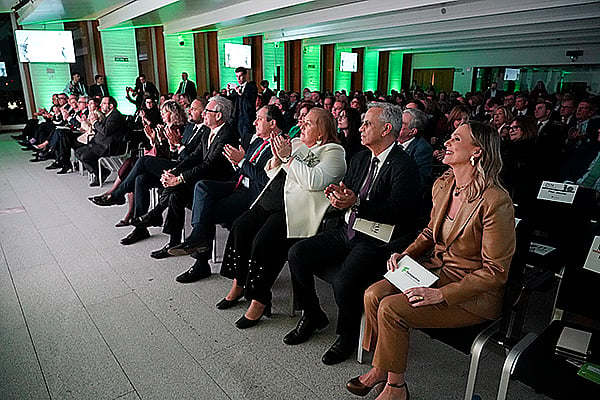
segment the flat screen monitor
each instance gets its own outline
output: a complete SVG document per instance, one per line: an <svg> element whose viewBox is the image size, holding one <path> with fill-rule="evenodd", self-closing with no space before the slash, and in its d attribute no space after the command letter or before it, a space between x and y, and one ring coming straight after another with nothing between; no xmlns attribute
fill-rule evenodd
<svg viewBox="0 0 600 400"><path fill-rule="evenodd" d="M18 52L19 61L24 62L70 63L75 63L75 56L72 32L68 31L25 30L15 30L15 36Z"/></svg>
<svg viewBox="0 0 600 400"><path fill-rule="evenodd" d="M357 72L358 60L358 53L345 52L341 52L340 61L340 71L349 72Z"/></svg>
<svg viewBox="0 0 600 400"><path fill-rule="evenodd" d="M252 49L250 45L245 45L230 43L225 43L225 67L231 68L244 67L251 70L251 51Z"/></svg>
<svg viewBox="0 0 600 400"><path fill-rule="evenodd" d="M516 81L520 79L520 69L509 68L505 68L504 80L511 81Z"/></svg>
<svg viewBox="0 0 600 400"><path fill-rule="evenodd" d="M6 65L4 61L0 61L0 77L7 77Z"/></svg>

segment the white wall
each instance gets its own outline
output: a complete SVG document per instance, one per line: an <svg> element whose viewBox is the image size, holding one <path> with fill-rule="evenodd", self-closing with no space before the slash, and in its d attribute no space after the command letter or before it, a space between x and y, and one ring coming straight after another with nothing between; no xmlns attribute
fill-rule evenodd
<svg viewBox="0 0 600 400"><path fill-rule="evenodd" d="M510 66L521 67L525 66L562 65L571 65L569 58L565 54L567 50L581 50L585 53L575 64L600 64L600 46L594 45L584 45L580 46L566 46L523 48L496 50L484 50L418 54L414 54L412 60L412 69L429 68L453 68L462 69L462 72L455 72L454 89L464 93L471 90L471 84L473 77L473 67L487 67ZM600 79L594 76L591 82L592 92L596 93L600 92Z"/></svg>

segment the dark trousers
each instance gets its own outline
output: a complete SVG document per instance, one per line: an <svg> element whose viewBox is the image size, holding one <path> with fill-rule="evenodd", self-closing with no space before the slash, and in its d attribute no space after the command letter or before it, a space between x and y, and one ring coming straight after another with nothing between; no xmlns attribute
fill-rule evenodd
<svg viewBox="0 0 600 400"><path fill-rule="evenodd" d="M151 212L162 213L167 208L167 212L163 227L163 233L170 235L170 243L175 244L181 242L181 236L185 221L185 210L186 206L190 206L193 198L192 192L187 184L182 183L175 186L164 188L159 197L159 205Z"/></svg>
<svg viewBox="0 0 600 400"><path fill-rule="evenodd" d="M61 129L56 129L53 135L55 135L57 144L56 149L57 160L65 161L70 158L70 154L71 148L76 150L81 147L85 146L85 145L77 141L77 137L81 134L69 130Z"/></svg>
<svg viewBox="0 0 600 400"><path fill-rule="evenodd" d="M310 238L302 240L291 247L288 258L290 266L294 291L300 306L307 316L322 312L316 291L314 276L324 277L333 287L335 299L338 306L338 322L336 331L338 335L342 335L351 340L358 339L361 317L363 310L363 298L365 290L373 283L381 279L386 270L386 261L390 254L388 250L359 234L349 241L345 227L323 232Z"/></svg>
<svg viewBox="0 0 600 400"><path fill-rule="evenodd" d="M80 147L75 150L75 154L77 158L82 164L87 171L98 175L98 160L107 154L107 150L104 146L100 146L95 144L88 144Z"/></svg>
<svg viewBox="0 0 600 400"><path fill-rule="evenodd" d="M148 156L144 156L137 161L129 174L111 195L119 198L124 197L126 193L134 193L134 216L139 217L145 214L148 210L150 202L150 190L151 188L160 186L160 177L164 171L176 167L176 162L170 160Z"/></svg>
<svg viewBox="0 0 600 400"><path fill-rule="evenodd" d="M228 238L220 274L231 279L236 279L239 285L243 285L245 297L249 300L255 300L266 305L271 304L272 295L271 289L286 260L288 249L298 239L287 239L287 233L285 211L281 210L273 211L268 211L259 205L255 206L241 215L234 223Z"/></svg>
<svg viewBox="0 0 600 400"><path fill-rule="evenodd" d="M216 224L224 224L231 226L236 219L250 206L250 199L248 190L243 187L236 189L237 182L223 182L217 181L203 180L196 183L194 191L194 196L192 208L192 217L191 222L193 229L188 239L193 242L202 240L211 241L214 239ZM196 259L204 259L208 260L210 257L210 252L195 253L191 256Z"/></svg>

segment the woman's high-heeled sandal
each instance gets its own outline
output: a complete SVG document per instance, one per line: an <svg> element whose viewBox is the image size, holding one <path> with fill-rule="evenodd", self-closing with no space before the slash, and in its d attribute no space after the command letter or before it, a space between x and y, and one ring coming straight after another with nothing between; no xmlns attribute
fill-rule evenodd
<svg viewBox="0 0 600 400"><path fill-rule="evenodd" d="M387 381L385 379L378 381L371 386L367 386L360 381L359 377L355 377L348 381L346 385L347 390L352 393L359 396L365 396L376 386Z"/></svg>
<svg viewBox="0 0 600 400"><path fill-rule="evenodd" d="M402 383L404 384L395 384L388 382L387 381L387 385L394 388L405 388L406 390L406 400L410 400L410 394L406 382Z"/></svg>

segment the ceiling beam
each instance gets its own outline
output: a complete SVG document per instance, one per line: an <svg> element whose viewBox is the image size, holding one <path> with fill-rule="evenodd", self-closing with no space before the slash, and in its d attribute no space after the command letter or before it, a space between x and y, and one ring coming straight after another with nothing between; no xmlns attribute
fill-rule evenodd
<svg viewBox="0 0 600 400"><path fill-rule="evenodd" d="M115 26L123 22L131 20L135 18L179 1L180 0L154 0L150 1L140 0L135 0L105 15L98 19L99 24L98 26L98 30L104 30Z"/></svg>
<svg viewBox="0 0 600 400"><path fill-rule="evenodd" d="M166 22L164 25L164 34L175 34L181 32L199 29L221 23L231 20L245 17L256 14L265 13L282 8L315 1L313 0L280 0L276 1L268 0L250 0L231 5L173 21Z"/></svg>

